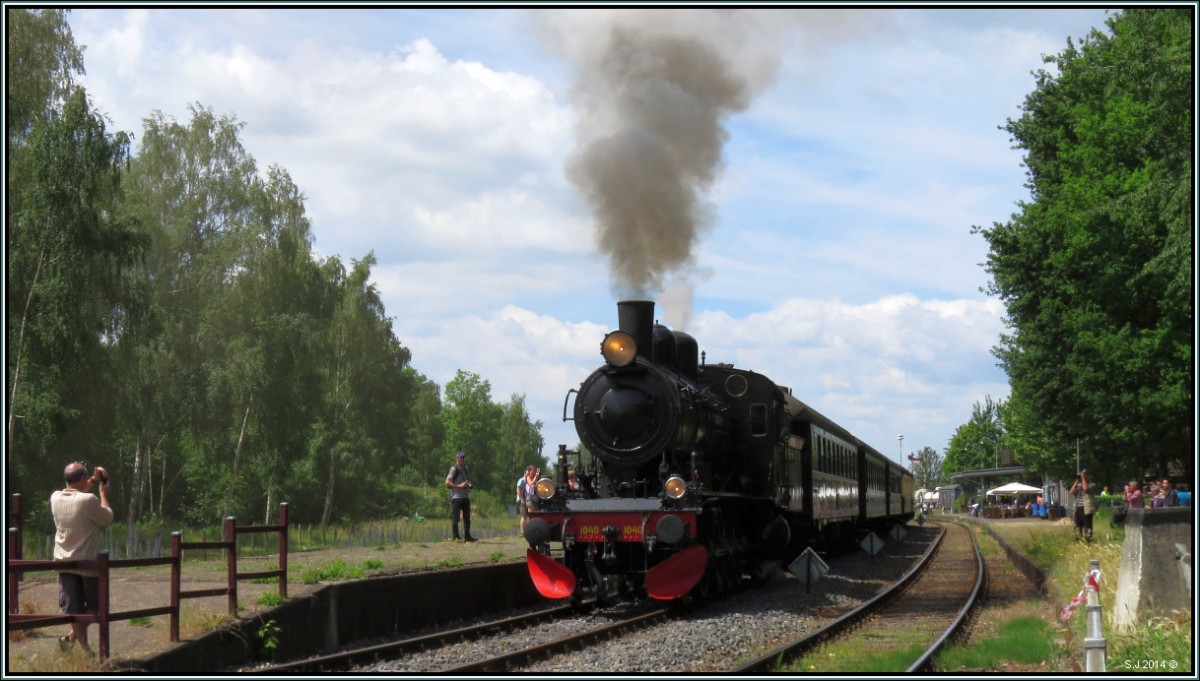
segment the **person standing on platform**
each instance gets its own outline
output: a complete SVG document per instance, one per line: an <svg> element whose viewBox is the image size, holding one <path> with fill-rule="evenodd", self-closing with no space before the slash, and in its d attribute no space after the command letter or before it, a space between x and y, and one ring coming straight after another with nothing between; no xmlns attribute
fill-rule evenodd
<svg viewBox="0 0 1200 681"><path fill-rule="evenodd" d="M1075 481L1069 491L1075 501L1073 515L1074 519L1075 541L1078 542L1082 537L1089 545L1092 541L1093 527L1093 518L1096 508L1096 485L1092 482L1088 471L1084 469L1079 472Z"/></svg>
<svg viewBox="0 0 1200 681"><path fill-rule="evenodd" d="M535 511L537 499L535 492L535 486L539 472L535 466L531 465L526 468L524 475L518 479L516 488L520 521L520 528L521 536L524 536L524 531L530 509Z"/></svg>
<svg viewBox="0 0 1200 681"><path fill-rule="evenodd" d="M477 540L471 535L471 516L470 491L472 484L469 479L469 473L465 460L465 453L461 450L456 453L455 464L450 468L446 477L446 485L450 490L453 541L473 542ZM460 517L462 519L464 535L460 537L459 530Z"/></svg>
<svg viewBox="0 0 1200 681"><path fill-rule="evenodd" d="M1140 483L1135 480L1131 480L1125 487L1125 491L1124 498L1128 509L1143 509L1145 504Z"/></svg>

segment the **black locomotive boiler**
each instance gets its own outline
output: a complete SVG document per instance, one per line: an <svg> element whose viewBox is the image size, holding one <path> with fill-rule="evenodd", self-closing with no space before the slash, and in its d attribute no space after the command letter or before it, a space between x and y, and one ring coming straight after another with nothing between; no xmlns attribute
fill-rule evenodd
<svg viewBox="0 0 1200 681"><path fill-rule="evenodd" d="M578 388L572 416L583 448L592 455L578 475L582 488L571 490L566 476L570 456L580 456L560 444L555 476L537 481L538 506L525 525L529 574L540 593L550 598L641 597L670 600L697 590L702 596L730 589L747 577L762 577L791 562L808 546L819 549L848 545L869 531L882 532L913 517L913 479L906 470L793 396L790 390L753 371L700 361L696 339L654 323L654 303L649 301L618 302L619 329L606 335L600 348L605 361Z"/></svg>

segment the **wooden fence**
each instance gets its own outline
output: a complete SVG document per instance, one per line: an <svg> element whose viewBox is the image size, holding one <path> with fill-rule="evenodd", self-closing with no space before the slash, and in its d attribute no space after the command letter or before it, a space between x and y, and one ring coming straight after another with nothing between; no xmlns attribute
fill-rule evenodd
<svg viewBox="0 0 1200 681"><path fill-rule="evenodd" d="M226 517L224 524L224 541L183 542L181 532L173 532L171 536L171 555L163 557L110 560L108 550L102 551L97 560L81 561L25 560L22 556L22 524L19 494L14 494L8 532L7 589L7 625L9 630L33 629L75 622L99 625L99 659L106 660L109 656L109 626L111 622L166 614L170 616L169 632L172 643L179 640L180 601L184 599L227 595L229 615L237 617L237 582L252 579L278 577L280 598L287 598L288 503L280 503L278 525L237 526L234 517ZM99 577L97 612L85 614L20 614L19 584L24 573L48 571L60 572L68 569L93 570ZM161 607L115 612L111 612L110 593L111 573L113 569L170 565L170 604ZM182 551L196 549L220 549L226 552L227 582L226 587L185 591L181 590ZM237 572L237 535L263 532L279 532L279 565L277 569L242 573Z"/></svg>

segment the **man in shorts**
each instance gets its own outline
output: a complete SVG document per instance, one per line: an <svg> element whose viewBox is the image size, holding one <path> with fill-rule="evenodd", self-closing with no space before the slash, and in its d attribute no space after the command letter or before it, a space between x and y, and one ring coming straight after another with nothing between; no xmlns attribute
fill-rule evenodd
<svg viewBox="0 0 1200 681"><path fill-rule="evenodd" d="M106 470L98 465L91 476L84 462L71 462L64 470L65 488L51 494L50 505L56 529L53 561L88 561L97 559L102 547L101 528L113 523L113 513L107 497L109 486ZM60 609L67 614L95 614L98 610L99 579L96 570L74 568L59 573L60 589ZM72 622L70 633L59 639L60 646L66 651L72 643L76 643L86 652L91 652L87 636L87 623ZM99 497L90 492L99 481Z"/></svg>

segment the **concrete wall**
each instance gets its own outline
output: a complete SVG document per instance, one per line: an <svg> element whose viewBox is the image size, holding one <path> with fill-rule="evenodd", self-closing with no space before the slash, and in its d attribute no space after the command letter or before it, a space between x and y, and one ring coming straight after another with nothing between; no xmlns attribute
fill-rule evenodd
<svg viewBox="0 0 1200 681"><path fill-rule="evenodd" d="M1131 509L1126 516L1124 545L1113 613L1118 631L1130 631L1138 621L1156 615L1167 615L1173 610L1190 610L1193 603L1192 564L1195 511L1193 507L1157 509Z"/></svg>
<svg viewBox="0 0 1200 681"><path fill-rule="evenodd" d="M257 617L243 620L229 629L215 631L194 640L181 642L149 660L119 661L120 669L168 675L220 672L269 658L281 661L331 653L345 643L376 637L394 637L433 624L450 622L470 614L523 606L542 601L529 577L525 561L492 566L431 571L326 585L307 598L293 599ZM258 632L268 620L274 620L280 631L276 651L264 651Z"/></svg>

